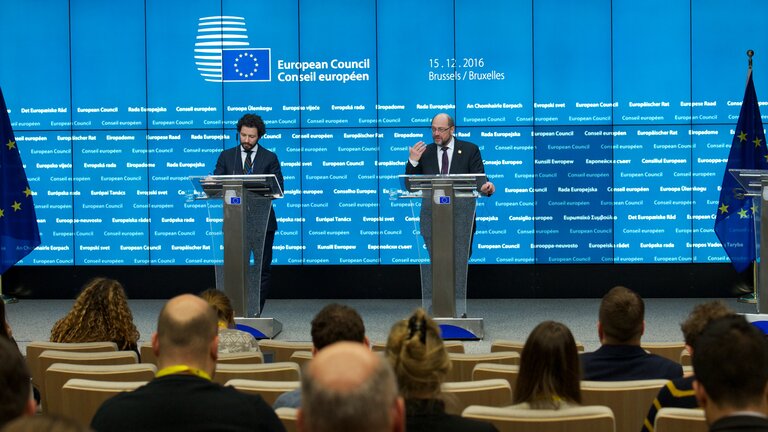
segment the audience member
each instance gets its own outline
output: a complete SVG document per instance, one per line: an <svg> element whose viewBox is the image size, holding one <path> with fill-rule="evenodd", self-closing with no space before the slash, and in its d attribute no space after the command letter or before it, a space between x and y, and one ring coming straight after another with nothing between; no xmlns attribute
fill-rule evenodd
<svg viewBox="0 0 768 432"><path fill-rule="evenodd" d="M768 431L768 346L764 334L739 314L712 321L697 339L692 359L695 376L693 386L697 401L704 410L711 431Z"/></svg>
<svg viewBox="0 0 768 432"><path fill-rule="evenodd" d="M641 338L645 330L644 313L644 302L638 294L628 288L617 286L610 290L602 299L599 311L598 331L601 347L596 351L582 354L581 358L584 380L605 381L614 381L656 379L674 379L682 376L682 366L676 362L647 352L641 348Z"/></svg>
<svg viewBox="0 0 768 432"><path fill-rule="evenodd" d="M358 342L370 347L369 339L365 336L365 328L362 318L356 310L346 305L333 303L325 306L314 318L311 323L311 334L313 346L312 352L314 356L320 350L332 344L342 341ZM276 409L282 407L299 408L301 404L301 388L282 394L272 406Z"/></svg>
<svg viewBox="0 0 768 432"><path fill-rule="evenodd" d="M66 417L54 415L44 415L40 416L27 416L19 418L11 422L2 428L1 432L90 432L90 429L81 425L76 421Z"/></svg>
<svg viewBox="0 0 768 432"><path fill-rule="evenodd" d="M694 408L698 407L693 388L694 375L691 375L669 381L659 392L656 398L651 405L642 431L653 432L655 419L658 410L665 407L686 408ZM734 312L723 303L719 301L712 301L695 306L687 318L681 325L685 343L685 348L692 357L694 353L694 347L697 339L708 323L714 320L735 314Z"/></svg>
<svg viewBox="0 0 768 432"><path fill-rule="evenodd" d="M30 376L24 359L15 344L5 338L0 338L0 428L17 417L35 414L36 405L32 395Z"/></svg>
<svg viewBox="0 0 768 432"><path fill-rule="evenodd" d="M386 356L395 373L401 395L405 398L407 431L493 431L497 429L491 424L447 414L445 410L445 402L442 397L441 386L451 368L451 362L442 340L438 325L420 308L408 319L397 322L391 329L386 346Z"/></svg>
<svg viewBox="0 0 768 432"><path fill-rule="evenodd" d="M215 369L218 352L217 317L215 311L200 297L187 294L170 299L160 312L156 332L152 336L152 348L157 358L159 370L155 379L134 391L120 394L106 401L95 414L90 426L99 432L120 431L218 431L223 430L280 431L285 430L273 410L259 396L242 393L230 387L224 387L211 381Z"/></svg>
<svg viewBox="0 0 768 432"><path fill-rule="evenodd" d="M216 311L218 316L219 353L253 352L259 351L258 344L254 336L247 332L235 329L236 325L234 319L234 312L230 300L223 292L216 289L209 289L200 293L200 297L207 301Z"/></svg>
<svg viewBox="0 0 768 432"><path fill-rule="evenodd" d="M579 358L575 340L570 330L563 324L552 321L544 321L535 327L528 337L522 351L518 378L513 394L513 403L521 408L544 409L557 409L564 408L581 403Z"/></svg>
<svg viewBox="0 0 768 432"><path fill-rule="evenodd" d="M77 343L90 342L115 342L120 350L129 350L138 351L137 343L139 338L139 333L133 321L133 317L127 302L126 294L121 284L116 280L105 278L94 278L84 286L67 315L55 323L51 331L51 342Z"/></svg>
<svg viewBox="0 0 768 432"><path fill-rule="evenodd" d="M0 337L13 341L13 336L12 329L10 325L7 320L5 308L5 303L0 298Z"/></svg>
<svg viewBox="0 0 768 432"><path fill-rule="evenodd" d="M403 399L397 395L397 386L391 368L382 358L360 343L350 342L339 342L322 350L311 360L302 377L302 398L304 402L298 413L298 430L306 432L365 431L370 432L405 431Z"/></svg>

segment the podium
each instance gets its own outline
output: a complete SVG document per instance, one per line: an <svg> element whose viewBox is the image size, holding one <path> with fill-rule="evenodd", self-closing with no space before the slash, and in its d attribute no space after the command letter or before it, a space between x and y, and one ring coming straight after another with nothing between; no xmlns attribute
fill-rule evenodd
<svg viewBox="0 0 768 432"><path fill-rule="evenodd" d="M264 318L260 316L260 294L263 248L273 199L282 198L283 192L273 173L265 175L236 175L196 176L190 177L197 191L196 199L223 199L223 267L217 267L217 289L222 290L230 299L235 313L237 328L249 332L259 339L275 337L282 329L282 324L273 318ZM251 253L254 259L251 265Z"/></svg>
<svg viewBox="0 0 768 432"><path fill-rule="evenodd" d="M401 195L401 199L413 199L414 221L420 221L417 231L417 244L420 255L422 302L423 307L430 313L441 328L443 339L477 340L484 338L483 318L467 318L466 305L467 269L474 229L475 211L479 188L487 181L485 174L451 174L447 175L400 175L404 188L408 193ZM416 203L420 200L421 205L418 220L415 215ZM424 248L428 257L421 257ZM423 238L423 245L419 244Z"/></svg>
<svg viewBox="0 0 768 432"><path fill-rule="evenodd" d="M759 199L761 203L758 207L760 214L760 218L754 217L755 230L756 264L758 269L755 286L757 314L768 314L768 248L761 248L762 243L768 245L768 230L762 230L760 226L768 226L768 181L768 171L751 169L730 169L729 171L736 179L745 191L744 195ZM768 315L764 315L764 320L768 321Z"/></svg>

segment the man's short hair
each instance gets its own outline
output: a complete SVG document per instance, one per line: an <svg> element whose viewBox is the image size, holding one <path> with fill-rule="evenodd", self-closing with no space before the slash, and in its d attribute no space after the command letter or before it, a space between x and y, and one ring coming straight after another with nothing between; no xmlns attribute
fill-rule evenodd
<svg viewBox="0 0 768 432"><path fill-rule="evenodd" d="M363 383L355 388L336 389L322 384L314 375L311 367L306 368L301 378L302 406L307 430L315 432L352 431L383 432L391 430L391 409L398 397L398 391L395 376L388 362L379 357L375 368Z"/></svg>
<svg viewBox="0 0 768 432"><path fill-rule="evenodd" d="M23 357L16 346L8 339L0 336L0 428L12 420L22 415L29 402L31 395L31 390L30 375Z"/></svg>
<svg viewBox="0 0 768 432"><path fill-rule="evenodd" d="M363 343L365 340L365 328L362 318L356 310L348 306L336 303L332 303L324 307L314 318L311 323L311 335L313 344L316 349L320 350L327 346L340 341L350 341Z"/></svg>
<svg viewBox="0 0 768 432"><path fill-rule="evenodd" d="M734 314L734 311L727 306L721 301L712 301L697 305L693 308L687 319L681 325L681 330L683 334L685 343L690 347L694 347L697 339L709 322L721 318Z"/></svg>
<svg viewBox="0 0 768 432"><path fill-rule="evenodd" d="M164 349L175 351L182 350L191 354L205 355L208 351L211 342L216 336L218 332L218 321L216 312L213 307L207 307L199 314L180 321L168 311L168 303L166 303L159 315L157 327L157 335L160 346Z"/></svg>
<svg viewBox="0 0 768 432"><path fill-rule="evenodd" d="M768 381L768 345L764 334L740 315L732 315L712 321L697 339L692 358L695 378L704 388L708 397L716 406L741 409L761 402L765 396L766 385Z"/></svg>
<svg viewBox="0 0 768 432"><path fill-rule="evenodd" d="M644 302L638 294L627 288L622 286L618 286L611 289L602 299L599 311L599 320L604 334L617 342L627 342L642 334L644 315Z"/></svg>
<svg viewBox="0 0 768 432"><path fill-rule="evenodd" d="M266 127L264 122L261 116L253 114L244 114L238 121L236 127L237 127L238 134L243 126L252 128L256 128L259 138L263 137L266 132Z"/></svg>

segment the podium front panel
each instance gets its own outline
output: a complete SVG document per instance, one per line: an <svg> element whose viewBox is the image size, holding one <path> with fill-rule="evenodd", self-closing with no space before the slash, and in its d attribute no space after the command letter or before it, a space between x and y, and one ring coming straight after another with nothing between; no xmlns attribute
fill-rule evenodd
<svg viewBox="0 0 768 432"><path fill-rule="evenodd" d="M430 191L422 191L422 199L411 199L415 234L414 239L419 255L422 296L422 305L433 317L452 318L461 317L466 314L467 280L468 259L470 255L476 203L475 195L468 194L457 194L447 184Z"/></svg>

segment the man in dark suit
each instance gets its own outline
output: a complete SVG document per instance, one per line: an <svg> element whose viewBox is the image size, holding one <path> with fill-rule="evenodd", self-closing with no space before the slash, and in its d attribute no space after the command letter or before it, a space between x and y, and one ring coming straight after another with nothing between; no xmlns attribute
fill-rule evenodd
<svg viewBox="0 0 768 432"><path fill-rule="evenodd" d="M222 151L217 161L214 175L274 174L281 188L285 188L280 165L276 154L258 144L260 138L264 136L266 129L264 122L260 116L252 114L245 114L237 123L239 146ZM277 224L274 211L270 209L270 212L263 249L260 289L260 313L263 309L270 288L272 250Z"/></svg>
<svg viewBox="0 0 768 432"><path fill-rule="evenodd" d="M740 315L732 315L711 322L697 339L692 360L695 376L693 387L699 406L704 409L706 418L712 432L737 431L768 431L768 347L764 334Z"/></svg>
<svg viewBox="0 0 768 432"><path fill-rule="evenodd" d="M453 119L447 113L436 114L432 121L431 127L433 143L427 145L422 141L418 142L409 149L409 161L406 165L406 174L480 174L485 172L479 148L474 143L458 140L454 138L455 127ZM480 191L489 196L495 192L495 186L489 181L482 185Z"/></svg>
<svg viewBox="0 0 768 432"><path fill-rule="evenodd" d="M603 381L618 381L656 379L674 379L682 377L683 373L681 365L668 359L646 352L641 346L641 338L644 332L644 301L637 293L625 287L618 286L611 289L602 299L599 310L598 333L602 345L597 351L580 354L584 380Z"/></svg>

